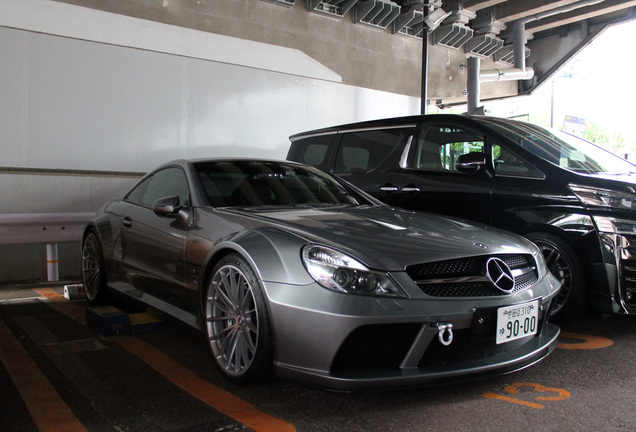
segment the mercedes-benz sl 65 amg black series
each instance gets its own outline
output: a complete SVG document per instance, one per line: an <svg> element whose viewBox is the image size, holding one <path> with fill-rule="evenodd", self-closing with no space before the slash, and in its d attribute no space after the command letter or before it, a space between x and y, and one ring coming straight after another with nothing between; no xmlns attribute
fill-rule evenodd
<svg viewBox="0 0 636 432"><path fill-rule="evenodd" d="M170 162L149 173L121 199L104 206L86 228L82 244L82 269L86 298L92 304L103 302L116 291L171 314L205 333L215 363L228 379L242 383L262 382L275 375L324 387L343 390L420 385L447 380L506 373L532 365L550 353L556 346L559 327L547 321L551 303L560 289L559 281L549 272L537 246L514 234L446 217L392 208L322 171L292 162L220 159Z"/></svg>

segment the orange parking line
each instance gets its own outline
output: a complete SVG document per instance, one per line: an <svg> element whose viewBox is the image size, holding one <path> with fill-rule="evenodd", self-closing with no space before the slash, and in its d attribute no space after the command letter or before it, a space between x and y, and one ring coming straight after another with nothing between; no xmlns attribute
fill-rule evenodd
<svg viewBox="0 0 636 432"><path fill-rule="evenodd" d="M50 300L55 300L61 298L63 298L63 295L59 294L53 290L48 288L40 288L36 289L32 289L34 291L40 295L49 299Z"/></svg>
<svg viewBox="0 0 636 432"><path fill-rule="evenodd" d="M69 301L62 295L51 289L45 288L33 289L36 293L52 302L51 306L55 309L58 310L70 318L82 324L85 324L86 314L86 308Z"/></svg>
<svg viewBox="0 0 636 432"><path fill-rule="evenodd" d="M565 332L561 332L560 335L561 338L577 340L582 342L573 343L559 342L556 348L565 349L578 350L599 349L611 346L614 342L610 339L598 336Z"/></svg>
<svg viewBox="0 0 636 432"><path fill-rule="evenodd" d="M0 358L23 399L32 418L40 431L47 432L67 431L72 432L83 432L87 431L63 400L22 346L13 335L4 322L0 319Z"/></svg>
<svg viewBox="0 0 636 432"><path fill-rule="evenodd" d="M117 342L169 380L176 385L215 409L258 432L273 432L296 431L294 426L275 417L263 412L229 392L222 389L197 376L189 370L184 368L175 361L150 345L135 337L121 337Z"/></svg>
<svg viewBox="0 0 636 432"><path fill-rule="evenodd" d="M259 410L236 396L200 378L193 373L150 345L135 337L121 337L115 341L121 345L176 385L215 409L258 432L292 432L296 430L294 426ZM33 290L50 301L52 306L58 308L65 314L81 322L85 322L85 308L66 300L64 296L50 289L43 288Z"/></svg>

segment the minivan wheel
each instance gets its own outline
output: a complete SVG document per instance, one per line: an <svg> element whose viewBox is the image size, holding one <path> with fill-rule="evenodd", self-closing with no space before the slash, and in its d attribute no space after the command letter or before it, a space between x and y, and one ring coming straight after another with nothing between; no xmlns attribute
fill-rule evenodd
<svg viewBox="0 0 636 432"><path fill-rule="evenodd" d="M561 289L552 302L551 317L556 317L563 318L576 316L584 312L586 305L586 292L584 280L582 273L583 269L578 258L572 249L566 242L555 236L550 234L537 232L526 235L527 238L538 246L544 257L549 270L561 283Z"/></svg>

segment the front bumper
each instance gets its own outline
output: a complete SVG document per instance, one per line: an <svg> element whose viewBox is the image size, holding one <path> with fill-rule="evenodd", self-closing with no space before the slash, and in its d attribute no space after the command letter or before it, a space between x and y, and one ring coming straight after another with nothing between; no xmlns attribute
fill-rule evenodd
<svg viewBox="0 0 636 432"><path fill-rule="evenodd" d="M399 368L380 371L369 371L333 373L302 368L289 365L277 364L277 371L279 376L334 390L345 391L358 391L385 388L400 388L451 383L460 380L466 380L506 374L526 368L540 361L556 348L560 331L558 327L551 323L546 323L541 333L525 343L520 347L500 355L496 359L490 358L474 359L446 364L440 364L433 366L410 368Z"/></svg>
<svg viewBox="0 0 636 432"><path fill-rule="evenodd" d="M263 282L268 296L276 349L276 369L278 376L325 388L345 391L430 385L507 373L528 367L544 358L556 347L559 329L556 325L547 322L551 302L557 292L558 282L550 274L532 288L513 295L489 298L435 299L383 299L331 292L317 285L293 286ZM527 302L539 299L540 309L538 330L536 335L499 345L495 344L496 310L500 307ZM438 338L440 323L453 324L454 340L449 346L444 346Z"/></svg>

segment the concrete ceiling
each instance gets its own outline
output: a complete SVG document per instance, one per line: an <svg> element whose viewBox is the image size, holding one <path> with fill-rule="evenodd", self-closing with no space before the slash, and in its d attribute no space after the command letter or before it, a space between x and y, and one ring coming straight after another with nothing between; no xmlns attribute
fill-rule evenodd
<svg viewBox="0 0 636 432"><path fill-rule="evenodd" d="M564 64L579 52L609 26L636 19L636 0L471 0L445 0L435 2L427 2L452 14L441 24L446 25L463 10L470 18L465 24L474 30L475 35L494 32L496 37L503 39L505 45L501 52L505 51L505 47L512 47L514 40L513 26L517 23L524 22L527 52L527 65L535 69L535 76L532 80L520 81L518 94L529 94L550 78ZM414 7L414 0L394 0L403 7ZM629 41L616 41L617 45ZM496 53L494 59L499 60ZM467 55L469 50L465 47Z"/></svg>
<svg viewBox="0 0 636 432"><path fill-rule="evenodd" d="M467 56L481 56L481 68L487 70L513 68L514 26L523 21L525 27L526 65L534 70L534 78L517 81L482 83L481 90L482 101L532 93L555 74L567 62L610 26L636 18L636 0L131 0L124 2L112 0L54 0L61 2L213 33L276 45L301 51L341 77L344 84L413 96L421 96L422 49L420 41L424 34L423 17L434 10L442 10L445 20L430 35L427 100L432 104L448 106L465 103L467 91L466 70ZM462 34L456 47L444 45L446 39L456 40L455 34L445 31L456 24ZM496 44L479 53L472 50L483 39ZM388 15L376 14L377 7L384 8ZM371 17L370 23L361 18L361 13ZM407 23L403 32L397 23ZM409 16L419 16L410 23ZM630 41L616 41L626 44Z"/></svg>
<svg viewBox="0 0 636 432"><path fill-rule="evenodd" d="M526 30L538 37L542 37L539 33L543 32L567 30L568 26L579 26L584 21L590 20L595 24L633 17L634 12L631 8L636 5L636 1L620 0L612 0L598 1L594 4L584 5L586 3L579 0L474 0L465 0L463 4L464 9L474 12L479 15L492 14L493 19L508 24L514 21L524 19L560 8L571 6L573 10L563 12L550 17L536 20L527 25ZM456 3L444 1L444 3Z"/></svg>

